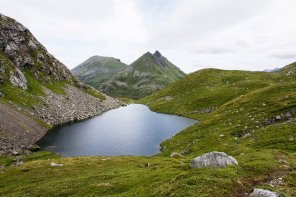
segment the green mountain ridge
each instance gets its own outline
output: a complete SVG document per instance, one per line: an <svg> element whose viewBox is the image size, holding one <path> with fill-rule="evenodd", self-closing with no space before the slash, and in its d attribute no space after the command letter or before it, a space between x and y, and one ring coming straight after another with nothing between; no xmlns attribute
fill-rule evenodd
<svg viewBox="0 0 296 197"><path fill-rule="evenodd" d="M93 56L71 70L74 76L75 76L82 81L91 86L95 88L98 88L99 86L107 81L120 71L121 71L128 66L127 65L123 63L118 59L112 57L94 56Z"/></svg>
<svg viewBox="0 0 296 197"><path fill-rule="evenodd" d="M99 88L100 90L109 95L116 97L125 97L134 99L138 99L146 96L152 93L165 87L171 83L185 76L185 73L178 68L169 61L157 51L153 54L148 52L143 55L125 69L117 74Z"/></svg>

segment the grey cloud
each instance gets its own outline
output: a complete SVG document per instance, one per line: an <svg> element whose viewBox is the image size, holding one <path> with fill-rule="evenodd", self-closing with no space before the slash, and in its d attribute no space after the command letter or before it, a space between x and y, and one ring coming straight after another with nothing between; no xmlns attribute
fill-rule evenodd
<svg viewBox="0 0 296 197"><path fill-rule="evenodd" d="M214 49L198 49L191 51L198 54L223 54L228 53L232 53L236 52L234 50L224 49L220 49L216 48L218 49L212 48Z"/></svg>
<svg viewBox="0 0 296 197"><path fill-rule="evenodd" d="M212 35L216 34L263 13L272 2L273 1L266 1L244 0L240 1L234 0L224 0L226 1L217 0L207 1L203 0L199 1L191 0L183 0L182 3L176 12L168 22L160 27L157 28L157 31L151 32L152 36L148 41L149 43L158 45L175 46L181 44L190 43L194 41L203 39Z"/></svg>
<svg viewBox="0 0 296 197"><path fill-rule="evenodd" d="M296 61L296 53L288 53L284 54L274 54L270 56L276 58L281 59L294 59L292 60Z"/></svg>

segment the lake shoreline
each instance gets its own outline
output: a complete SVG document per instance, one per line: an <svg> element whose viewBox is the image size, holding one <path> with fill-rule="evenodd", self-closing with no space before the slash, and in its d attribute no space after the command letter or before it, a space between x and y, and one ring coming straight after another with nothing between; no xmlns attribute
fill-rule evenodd
<svg viewBox="0 0 296 197"><path fill-rule="evenodd" d="M40 146L41 144L41 150L45 150L50 152L59 153L59 151L55 150L44 149L43 141L46 141L46 138L55 134L50 133L66 127L73 129L72 127L88 124L95 124L96 120L94 119L102 119L113 118L112 113L115 117L118 112L122 113L120 118L116 121L111 122L118 124L119 120L125 127L127 123L122 120L125 117L127 121L135 121L128 126L135 126L138 128L127 129L130 133L125 134L121 128L116 128L117 132L115 135L105 139L106 141L113 142L117 135L128 135L126 136L121 136L123 140L116 142L116 146L121 146L121 149L113 152L109 150L109 154L101 154L103 153L102 149L116 149L109 145L102 146L99 142L93 142L91 138L91 143L86 146L100 146L102 147L96 155L94 150L90 150L93 155L87 155L83 154L77 155L73 155L77 147L71 147L70 145L66 145L60 142L61 137L57 140L60 145L69 151L72 154L65 156L65 153L61 153L61 157L90 156L113 156L122 155L145 156L152 156L161 153L161 148L160 144L165 140L173 136L177 133L196 123L195 119L169 114L160 113L152 111L146 105L140 104L129 104L123 108L121 107L105 112L99 116L96 116L85 120L66 123L67 124L58 125L48 130L48 131L36 144ZM79 138L84 138L88 131L84 131L84 133L75 131L68 136L66 141L74 140L76 145L80 143L84 145L80 145L82 149L90 149L84 147L85 143L75 139L72 135L80 135ZM164 134L167 133L171 133L174 128L169 129L169 131L165 131L168 125L176 124L175 121L169 121L170 117L179 121L183 120L184 123L173 126L181 129L170 134ZM153 130L160 129L161 133L153 134L142 129L147 127ZM152 121L157 121L158 127L152 122L148 124L146 117L152 116ZM135 117L129 118L125 116L134 116L125 111L127 110L135 110ZM154 140L158 140L159 143L150 146L148 141L152 142ZM130 140L134 143L124 145L124 140L126 141ZM107 123L104 122L99 125L105 128ZM164 122L165 127L161 128L161 120ZM95 131L91 131L91 135L97 135ZM145 150L144 146L152 153L150 154ZM154 116L160 116L156 119L160 119L160 120L155 120ZM64 134L58 134L65 138ZM123 150L127 150L131 152L123 152ZM104 133L102 136L110 134ZM49 145L53 148L57 146ZM141 144L139 141L144 139ZM140 111L144 109L145 113ZM163 137L163 135L168 135L167 137ZM112 110L120 110L117 112ZM140 139L134 139L138 137ZM79 150L77 151L81 152L83 151ZM157 152L156 150L157 145Z"/></svg>

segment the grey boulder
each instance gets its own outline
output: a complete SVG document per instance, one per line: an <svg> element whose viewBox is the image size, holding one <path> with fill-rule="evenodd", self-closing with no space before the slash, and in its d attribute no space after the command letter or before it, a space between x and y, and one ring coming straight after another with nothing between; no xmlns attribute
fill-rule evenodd
<svg viewBox="0 0 296 197"><path fill-rule="evenodd" d="M27 81L24 75L21 71L20 69L16 68L14 73L12 70L10 73L10 79L11 83L15 86L17 86L23 89L23 90L27 90Z"/></svg>
<svg viewBox="0 0 296 197"><path fill-rule="evenodd" d="M228 165L234 165L232 164L238 165L238 163L232 156L228 156L227 154L223 152L219 152L213 151L214 152L207 153L201 156L195 158L191 160L190 167L193 168L201 168L205 167L218 168L223 168Z"/></svg>
<svg viewBox="0 0 296 197"><path fill-rule="evenodd" d="M268 190L260 189L255 188L254 190L250 195L250 196L263 197L282 197L282 195L278 194L279 193L273 192Z"/></svg>

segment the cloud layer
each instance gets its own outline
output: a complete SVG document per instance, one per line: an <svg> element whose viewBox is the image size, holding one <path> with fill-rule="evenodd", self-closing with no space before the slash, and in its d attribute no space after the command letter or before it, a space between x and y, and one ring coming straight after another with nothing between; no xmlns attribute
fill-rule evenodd
<svg viewBox="0 0 296 197"><path fill-rule="evenodd" d="M55 0L0 0L1 13L14 18L29 28L39 41L45 45L51 53L63 62L71 69L92 55L112 56L120 59L126 63L130 63L147 51L159 50L170 60L186 72L192 72L199 69L210 67L226 69L263 70L267 68L282 67L296 60L296 14L294 10L296 1L290 0L198 0L96 0L71 1L67 0L59 1Z"/></svg>

